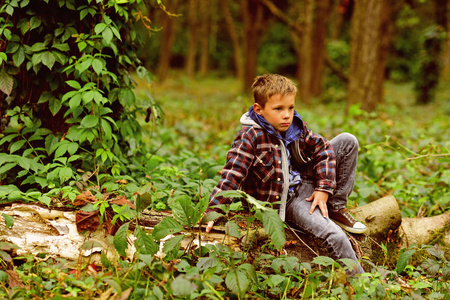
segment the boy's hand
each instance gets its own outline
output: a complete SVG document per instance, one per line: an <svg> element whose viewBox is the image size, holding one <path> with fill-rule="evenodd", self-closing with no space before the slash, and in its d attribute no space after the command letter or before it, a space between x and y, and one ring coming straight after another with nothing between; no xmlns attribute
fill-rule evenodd
<svg viewBox="0 0 450 300"><path fill-rule="evenodd" d="M312 195L308 198L306 198L306 201L313 201L312 205L311 206L310 213L311 215L316 207L317 205L321 211L323 216L327 218L328 218L327 199L328 201L329 194L325 192L321 191L314 191Z"/></svg>
<svg viewBox="0 0 450 300"><path fill-rule="evenodd" d="M206 232L207 233L209 233L212 228L214 224L214 221L210 221L207 223Z"/></svg>

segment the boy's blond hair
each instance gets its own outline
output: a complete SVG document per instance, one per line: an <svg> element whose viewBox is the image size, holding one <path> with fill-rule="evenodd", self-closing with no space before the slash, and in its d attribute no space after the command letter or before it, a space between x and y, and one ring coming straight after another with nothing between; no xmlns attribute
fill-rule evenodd
<svg viewBox="0 0 450 300"><path fill-rule="evenodd" d="M267 101L270 97L276 94L286 95L291 94L296 95L297 89L294 83L289 79L283 76L276 74L267 74L260 76L256 77L251 87L253 91L254 101L264 108Z"/></svg>

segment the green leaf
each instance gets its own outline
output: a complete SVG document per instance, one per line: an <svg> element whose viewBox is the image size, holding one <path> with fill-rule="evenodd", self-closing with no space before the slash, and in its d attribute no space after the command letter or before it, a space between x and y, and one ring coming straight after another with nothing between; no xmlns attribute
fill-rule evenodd
<svg viewBox="0 0 450 300"><path fill-rule="evenodd" d="M285 233L283 223L280 218L277 212L270 208L261 212L261 220L265 229L267 233L271 238L274 245L277 249L281 249L285 243Z"/></svg>
<svg viewBox="0 0 450 300"><path fill-rule="evenodd" d="M19 158L18 156L17 162L23 169L28 170L29 170L29 169L31 165L30 159L22 156L20 156Z"/></svg>
<svg viewBox="0 0 450 300"><path fill-rule="evenodd" d="M210 222L208 221L213 221L217 219L222 216L224 215L214 211L210 211L203 217L202 222L204 224Z"/></svg>
<svg viewBox="0 0 450 300"><path fill-rule="evenodd" d="M118 96L119 102L120 102L122 106L131 106L135 101L135 96L132 90L127 88L123 88L125 89L121 89Z"/></svg>
<svg viewBox="0 0 450 300"><path fill-rule="evenodd" d="M102 32L102 36L104 40L106 45L107 45L111 44L113 37L113 33L111 29L112 28L106 27Z"/></svg>
<svg viewBox="0 0 450 300"><path fill-rule="evenodd" d="M161 222L156 225L155 226L153 232L153 237L157 240L159 240L167 236L167 235L176 233L181 231L184 230L184 227L171 217L165 217Z"/></svg>
<svg viewBox="0 0 450 300"><path fill-rule="evenodd" d="M235 269L231 269L227 274L225 280L226 285L228 289L234 293L234 294L243 296L247 290L249 282L248 278L245 273L239 270Z"/></svg>
<svg viewBox="0 0 450 300"><path fill-rule="evenodd" d="M13 61L15 65L16 66L18 67L24 62L25 58L25 52L24 47L20 47L13 55Z"/></svg>
<svg viewBox="0 0 450 300"><path fill-rule="evenodd" d="M95 26L94 30L96 34L100 34L107 26L107 24L103 23L99 23Z"/></svg>
<svg viewBox="0 0 450 300"><path fill-rule="evenodd" d="M14 224L14 218L11 216L4 213L2 213L2 216L5 222L6 228L7 229L12 228Z"/></svg>
<svg viewBox="0 0 450 300"><path fill-rule="evenodd" d="M186 237L183 234L179 235L178 235L171 238L164 242L163 251L164 253L168 253L171 251L175 250L179 250L181 245L181 241Z"/></svg>
<svg viewBox="0 0 450 300"><path fill-rule="evenodd" d="M159 246L153 239L152 235L148 235L140 226L137 226L134 233L137 239L135 240L135 244L136 248L141 254L145 254L152 255L156 254L159 248Z"/></svg>
<svg viewBox="0 0 450 300"><path fill-rule="evenodd" d="M116 293L121 294L122 292L122 288L121 283L120 283L118 278L114 277L110 277L108 278L104 278L103 281L104 281L113 288L113 289Z"/></svg>
<svg viewBox="0 0 450 300"><path fill-rule="evenodd" d="M101 119L101 124L104 134L105 139L109 140L110 139L112 138L112 131L111 127L108 122L107 120Z"/></svg>
<svg viewBox="0 0 450 300"><path fill-rule="evenodd" d="M51 198L47 196L43 195L44 196L39 197L39 201L47 205L48 206L49 206L51 202Z"/></svg>
<svg viewBox="0 0 450 300"><path fill-rule="evenodd" d="M62 104L61 100L54 97L51 97L49 100L49 108L53 116L55 116L60 110L62 106Z"/></svg>
<svg viewBox="0 0 450 300"><path fill-rule="evenodd" d="M400 255L396 265L396 270L397 274L400 274L405 268L409 262L411 257L416 251L416 250L412 249L414 250L409 250L405 251L402 253Z"/></svg>
<svg viewBox="0 0 450 300"><path fill-rule="evenodd" d="M125 257L126 257L126 252L124 251L128 248L127 239L127 235L129 226L129 222L127 222L122 225L118 230L114 236L113 243L115 248L119 254Z"/></svg>
<svg viewBox="0 0 450 300"><path fill-rule="evenodd" d="M47 50L47 48L44 43L40 42L33 44L30 49L31 52L38 52L42 51Z"/></svg>
<svg viewBox="0 0 450 300"><path fill-rule="evenodd" d="M74 80L69 80L65 82L71 87L77 90L81 89L81 86L79 82Z"/></svg>
<svg viewBox="0 0 450 300"><path fill-rule="evenodd" d="M35 16L34 16L30 19L29 26L30 24L30 29L32 30L40 26L41 24L41 20Z"/></svg>
<svg viewBox="0 0 450 300"><path fill-rule="evenodd" d="M71 168L67 167L62 167L59 172L59 176L61 183L66 181L71 178L73 174L73 170Z"/></svg>
<svg viewBox="0 0 450 300"><path fill-rule="evenodd" d="M79 145L76 143L72 143L68 144L67 148L67 152L72 156L78 149Z"/></svg>
<svg viewBox="0 0 450 300"><path fill-rule="evenodd" d="M234 222L232 221L228 221L225 225L225 233L233 237L240 238L241 236L241 234L239 230L239 226Z"/></svg>
<svg viewBox="0 0 450 300"><path fill-rule="evenodd" d="M54 54L48 51L44 51L41 58L42 59L42 63L46 66L51 70L52 69L54 64L56 60Z"/></svg>
<svg viewBox="0 0 450 300"><path fill-rule="evenodd" d="M326 267L332 266L335 262L335 260L329 257L325 256L318 256L313 259L312 263L318 264L318 265Z"/></svg>
<svg viewBox="0 0 450 300"><path fill-rule="evenodd" d="M197 288L197 287L194 283L187 279L185 275L178 275L171 283L171 287L175 296L181 297L185 297L191 295Z"/></svg>
<svg viewBox="0 0 450 300"><path fill-rule="evenodd" d="M76 94L70 99L69 103L69 107L72 109L73 109L80 106L81 100L82 100L81 95L82 94L78 93Z"/></svg>
<svg viewBox="0 0 450 300"><path fill-rule="evenodd" d="M5 69L2 69L0 72L0 91L4 93L9 96L11 94L13 87L14 81L13 77L8 74Z"/></svg>
<svg viewBox="0 0 450 300"><path fill-rule="evenodd" d="M11 154L20 149L25 144L26 140L21 140L17 141L12 144L11 144L10 148L10 152Z"/></svg>
<svg viewBox="0 0 450 300"><path fill-rule="evenodd" d="M11 134L4 136L0 141L0 145L1 145L6 142L11 142L14 138L19 136L19 134Z"/></svg>
<svg viewBox="0 0 450 300"><path fill-rule="evenodd" d="M197 268L200 270L198 271L203 271L216 266L219 265L220 261L216 256L211 256L207 257L201 257L199 258L197 264Z"/></svg>
<svg viewBox="0 0 450 300"><path fill-rule="evenodd" d="M103 69L103 63L98 59L94 59L92 62L92 66L94 70L99 76Z"/></svg>
<svg viewBox="0 0 450 300"><path fill-rule="evenodd" d="M85 128L90 128L94 127L98 124L99 120L99 119L97 116L93 115L88 115L84 117L81 122L80 125Z"/></svg>
<svg viewBox="0 0 450 300"><path fill-rule="evenodd" d="M190 200L188 196L185 195L175 198L170 206L172 209L173 216L183 225L187 227L192 227L199 221L194 219L195 217L194 209L192 201Z"/></svg>
<svg viewBox="0 0 450 300"><path fill-rule="evenodd" d="M54 44L53 43L52 48L54 48L63 52L70 51L70 48L68 44L66 43L61 43L57 44Z"/></svg>
<svg viewBox="0 0 450 300"><path fill-rule="evenodd" d="M0 174L4 174L5 173L17 165L17 163L8 163L4 164L1 168L0 166Z"/></svg>

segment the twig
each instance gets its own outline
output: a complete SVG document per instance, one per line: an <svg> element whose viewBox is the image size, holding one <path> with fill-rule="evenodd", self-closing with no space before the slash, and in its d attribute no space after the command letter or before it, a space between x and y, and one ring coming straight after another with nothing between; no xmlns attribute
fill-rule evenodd
<svg viewBox="0 0 450 300"><path fill-rule="evenodd" d="M446 153L448 154L429 154L421 155L414 157L407 158L404 160L408 161L412 160L419 159L427 157L441 157L450 156L450 153Z"/></svg>
<svg viewBox="0 0 450 300"><path fill-rule="evenodd" d="M286 223L287 226L293 233L298 239L300 241L311 251L317 256L318 256L320 255L316 252L299 237L293 228L292 228Z"/></svg>

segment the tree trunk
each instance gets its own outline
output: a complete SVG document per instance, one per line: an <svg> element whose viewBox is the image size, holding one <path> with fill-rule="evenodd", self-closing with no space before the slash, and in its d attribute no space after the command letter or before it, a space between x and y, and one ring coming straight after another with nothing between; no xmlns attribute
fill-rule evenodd
<svg viewBox="0 0 450 300"><path fill-rule="evenodd" d="M189 41L188 50L185 67L187 76L192 78L195 74L196 66L196 59L198 39L198 30L199 24L198 19L198 0L189 0L188 13L188 26L190 34L189 35Z"/></svg>
<svg viewBox="0 0 450 300"><path fill-rule="evenodd" d="M444 47L442 63L443 63L442 76L445 80L450 80L450 0L447 0L447 4L445 5L446 9L446 28L447 36Z"/></svg>
<svg viewBox="0 0 450 300"><path fill-rule="evenodd" d="M241 5L244 30L244 47L243 86L243 91L248 91L253 83L256 76L256 72L259 43L261 31L261 24L263 20L263 9L258 0L242 0Z"/></svg>
<svg viewBox="0 0 450 300"><path fill-rule="evenodd" d="M159 55L158 68L157 73L159 82L163 82L167 78L168 72L170 68L171 52L172 47L175 40L177 22L175 17L172 17L163 12L164 16L162 18L162 29L161 45L159 51ZM172 12L177 11L179 0L166 0L164 3L168 11Z"/></svg>
<svg viewBox="0 0 450 300"><path fill-rule="evenodd" d="M233 48L234 67L236 76L241 80L243 80L244 74L243 68L242 49L240 40L237 29L234 22L228 5L227 0L219 0L220 8L221 8L224 19L228 33L229 33Z"/></svg>
<svg viewBox="0 0 450 300"><path fill-rule="evenodd" d="M349 80L347 106L359 103L364 110L371 111L375 109L378 104L382 102L383 94L384 70L386 56L383 50L385 43L383 36L389 27L386 23L391 19L384 16L389 14L390 4L385 0L356 0L354 3L354 10L352 18L351 47L351 58Z"/></svg>
<svg viewBox="0 0 450 300"><path fill-rule="evenodd" d="M330 0L317 0L317 8L315 18L314 31L312 37L312 42L311 69L312 75L310 89L311 95L317 97L322 93L322 79L325 62L325 57L326 51L325 44L327 29L327 22L326 22L329 18L331 12L332 4Z"/></svg>
<svg viewBox="0 0 450 300"><path fill-rule="evenodd" d="M315 0L306 0L306 6L304 11L303 20L304 18L303 34L300 40L301 42L300 57L297 76L299 81L300 88L299 89L299 97L302 102L309 105L311 94L310 90L312 79L312 69L313 65L311 60L313 52L312 50L313 46L314 13L315 9Z"/></svg>
<svg viewBox="0 0 450 300"><path fill-rule="evenodd" d="M341 33L342 27L344 20L344 15L345 11L347 8L346 6L342 5L341 1L335 1L335 2L332 9L331 24L330 28L331 30L330 39L333 40L338 40Z"/></svg>
<svg viewBox="0 0 450 300"><path fill-rule="evenodd" d="M199 75L206 76L208 71L209 49L210 30L211 24L211 10L212 6L210 1L200 1L200 50Z"/></svg>

